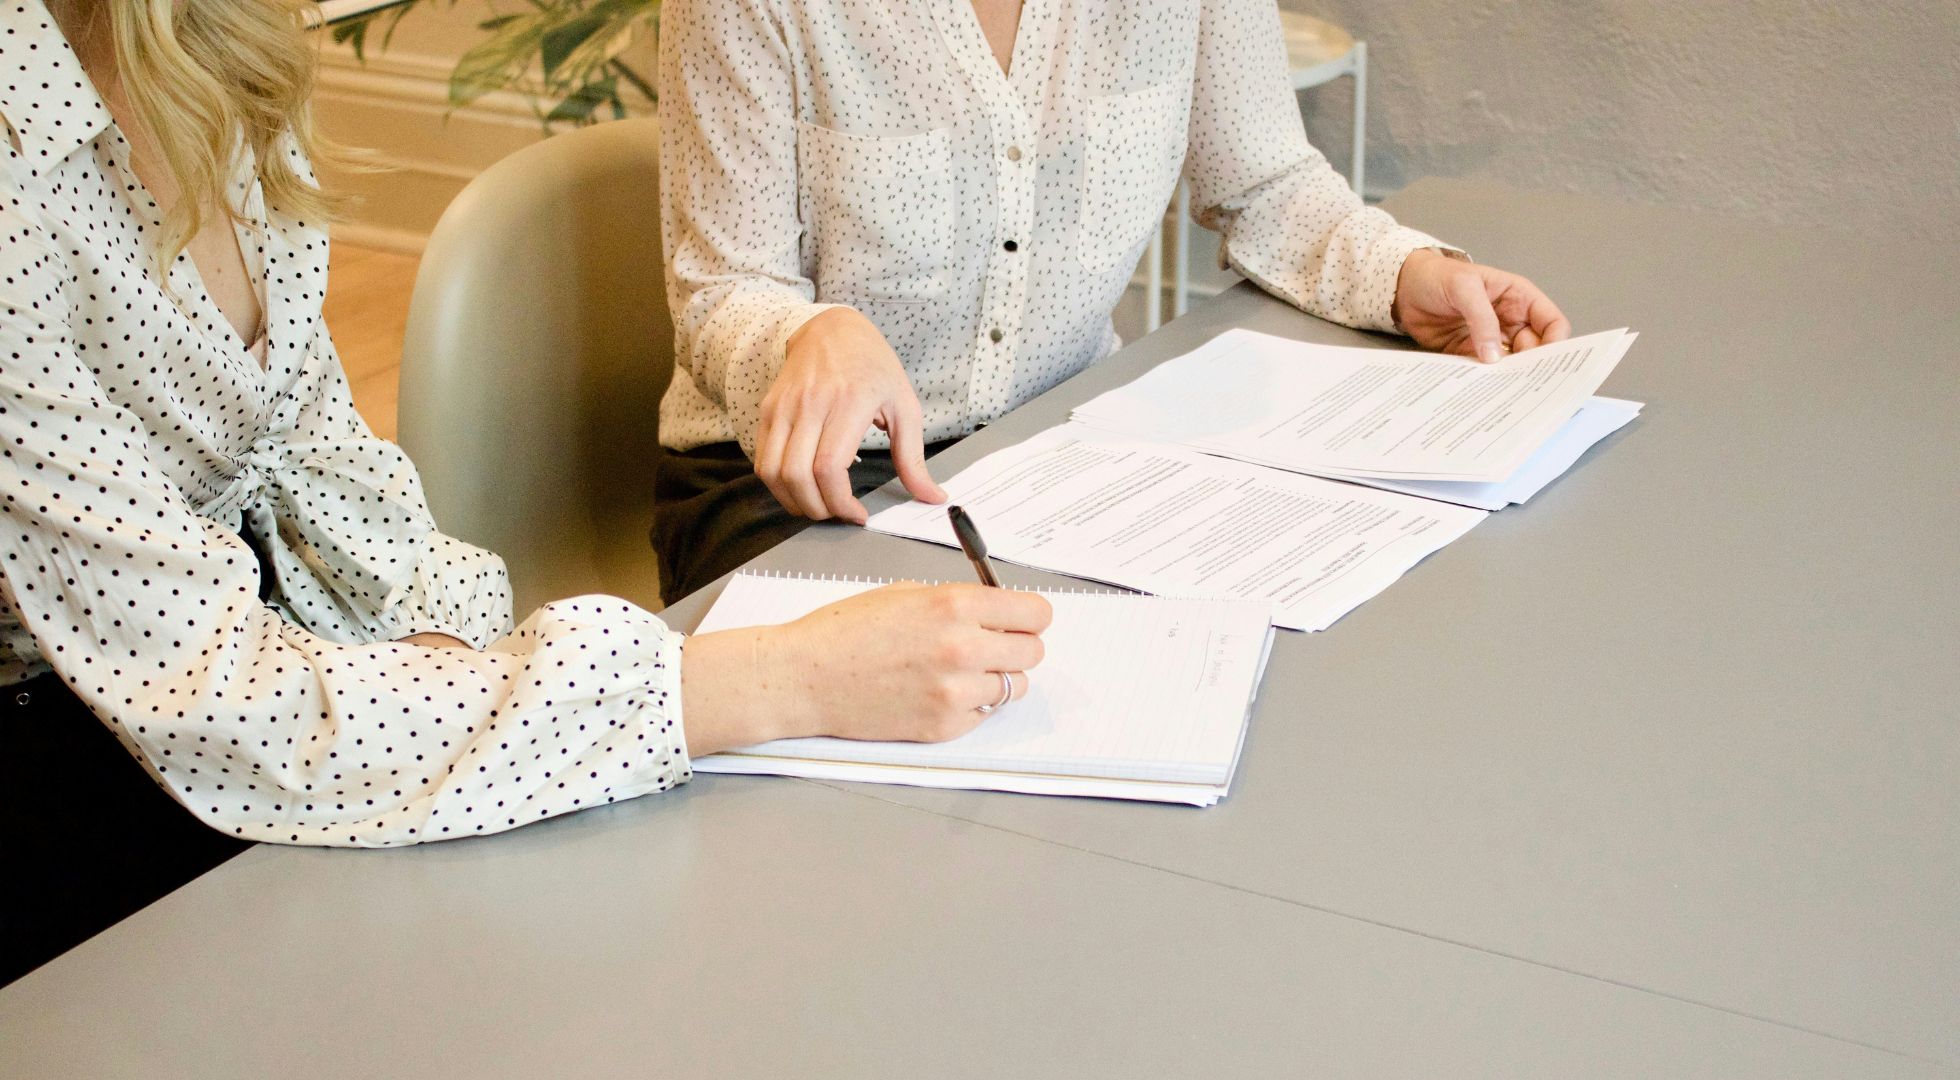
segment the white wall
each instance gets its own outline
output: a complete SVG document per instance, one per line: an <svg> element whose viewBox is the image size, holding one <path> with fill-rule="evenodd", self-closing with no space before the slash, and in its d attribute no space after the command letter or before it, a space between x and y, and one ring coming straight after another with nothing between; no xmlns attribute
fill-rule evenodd
<svg viewBox="0 0 1960 1080"><path fill-rule="evenodd" d="M1960 3L1955 0L1380 0L1280 0L1283 6L1336 20L1370 42L1372 62L1369 182L1371 196L1381 197L1424 175L1486 177L1524 188L1583 191L1637 201L1725 211L1767 221L1827 228L1860 228L1921 242L1960 243ZM485 0L459 0L453 7L432 3L406 17L392 47L361 69L344 50L328 49L320 98L323 127L341 139L377 148L397 172L351 182L374 195L357 229L410 248L469 176L497 157L538 137L538 125L517 95L500 96L451 115L444 99L446 70L478 37L474 24L492 13ZM1344 80L1303 94L1310 133L1345 170L1350 91ZM1200 282L1215 284L1210 250L1196 252Z"/></svg>
<svg viewBox="0 0 1960 1080"><path fill-rule="evenodd" d="M1380 196L1425 175L1486 177L1523 188L1581 191L1641 202L1716 210L1784 224L1877 231L1927 242L1960 243L1960 2L1953 0L1340 0L1282 0L1282 6L1338 22L1371 45L1368 188ZM1345 167L1350 95L1344 82L1310 93L1309 131L1338 166Z"/></svg>

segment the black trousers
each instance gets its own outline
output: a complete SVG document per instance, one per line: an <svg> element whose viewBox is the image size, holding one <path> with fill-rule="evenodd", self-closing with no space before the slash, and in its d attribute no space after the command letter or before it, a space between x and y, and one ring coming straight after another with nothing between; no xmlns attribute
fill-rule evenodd
<svg viewBox="0 0 1960 1080"><path fill-rule="evenodd" d="M659 563L663 601L672 604L806 528L811 523L784 510L760 479L737 443L720 443L685 451L661 449L655 458L655 516L651 534ZM896 474L889 451L864 450L850 470L853 493L860 497L892 480ZM926 446L928 457L953 444L951 440Z"/></svg>
<svg viewBox="0 0 1960 1080"><path fill-rule="evenodd" d="M92 712L53 675L0 689L0 876L0 986L9 983L245 849L250 844L207 827L164 792Z"/></svg>

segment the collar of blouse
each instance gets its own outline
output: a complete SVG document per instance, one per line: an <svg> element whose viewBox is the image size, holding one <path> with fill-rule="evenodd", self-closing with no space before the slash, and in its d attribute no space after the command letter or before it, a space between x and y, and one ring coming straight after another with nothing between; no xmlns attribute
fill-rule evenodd
<svg viewBox="0 0 1960 1080"><path fill-rule="evenodd" d="M242 245L262 298L267 349L264 368L223 319L190 258L180 255L161 282L145 272L208 345L234 360L235 377L259 399L258 431L246 451L222 455L227 466L213 497L191 501L198 514L229 529L253 532L272 550L275 570L304 571L361 606L385 609L414 568L399 552L416 549L431 529L412 466L393 443L337 431L330 436L297 429L318 403L301 400L327 391L331 350L314 347L322 295L290 283L323 278L328 246L324 228L268 212L249 152L242 145L231 194L254 242ZM108 109L42 0L0 0L0 115L14 131L29 178L43 182L106 132L120 138ZM316 535L328 508L374 507L375 536ZM155 208L142 198L131 209L160 224ZM117 160L126 189L141 192L140 182Z"/></svg>
<svg viewBox="0 0 1960 1080"><path fill-rule="evenodd" d="M0 38L9 60L20 58L13 71L0 64L0 114L14 131L31 178L43 181L73 155L106 133L127 145L107 106L42 0L0 0ZM296 222L274 222L267 211L251 149L239 139L228 193L234 210L242 219L240 246L263 308L261 336L269 337L264 370L289 378L297 374L299 357L289 352L281 358L272 347L281 336L290 344L304 345L305 334L272 335L274 304L284 300L266 279L266 248L280 239L298 261L315 252L324 260L325 234ZM255 343L240 339L220 315L194 263L183 254L168 268L165 293L201 332L224 338L219 347L249 355ZM113 157L128 191L148 195L123 155ZM154 229L162 218L149 198L132 199L132 209ZM312 320L288 310L286 325L310 328ZM289 361L284 369L271 367L275 358Z"/></svg>
<svg viewBox="0 0 1960 1080"><path fill-rule="evenodd" d="M0 112L16 133L29 174L39 180L112 124L112 117L42 0L0 0L0 36L9 64L0 65Z"/></svg>

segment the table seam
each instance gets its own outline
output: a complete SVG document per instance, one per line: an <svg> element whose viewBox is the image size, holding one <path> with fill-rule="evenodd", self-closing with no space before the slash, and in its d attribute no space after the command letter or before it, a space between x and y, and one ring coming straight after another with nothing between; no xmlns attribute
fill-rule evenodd
<svg viewBox="0 0 1960 1080"><path fill-rule="evenodd" d="M849 795L941 819L960 822L1062 849L1192 881L1314 912L1356 922L1607 985L1788 1030L1940 1068L1952 1068L1956 1062L1929 1057L1699 999L1501 950L1374 918L1226 882L1156 864L1096 850L986 822L921 807L837 783L805 779L809 783Z"/></svg>

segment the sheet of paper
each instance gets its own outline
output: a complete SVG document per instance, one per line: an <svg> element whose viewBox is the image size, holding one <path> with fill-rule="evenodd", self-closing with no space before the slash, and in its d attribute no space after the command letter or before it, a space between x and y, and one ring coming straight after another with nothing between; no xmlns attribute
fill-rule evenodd
<svg viewBox="0 0 1960 1080"><path fill-rule="evenodd" d="M1229 784L1189 784L1127 781L937 768L910 768L827 761L752 756L733 751L694 760L696 772L716 774L775 775L850 782L885 783L906 786L966 790L986 790L1039 795L1103 798L1173 803L1202 807L1213 806L1229 793Z"/></svg>
<svg viewBox="0 0 1960 1080"><path fill-rule="evenodd" d="M1493 511L1526 502L1571 468L1589 448L1640 415L1641 403L1594 396L1508 480L1500 483L1477 483L1442 481L1400 481L1376 477L1349 477L1350 482Z"/></svg>
<svg viewBox="0 0 1960 1080"><path fill-rule="evenodd" d="M1251 462L1322 476L1378 476L1401 480L1497 483L1507 480L1570 419L1606 378L1635 338L1625 330L1613 330L1530 349L1491 366L1431 353L1314 345L1243 330L1234 330L1076 408L1074 418L1139 438L1177 443Z"/></svg>
<svg viewBox="0 0 1960 1080"><path fill-rule="evenodd" d="M1267 607L1258 603L1179 600L1114 593L1044 593L1054 607L1054 622L1043 636L1046 658L1031 674L1027 696L1000 709L963 737L944 743L884 743L825 738L785 739L695 763L698 770L791 771L799 775L966 787L977 776L1015 775L1016 789L1093 794L1085 780L1113 781L1185 800L1223 788L1236 762L1248 713L1272 636ZM741 574L733 578L699 627L700 632L787 621L871 587L869 582Z"/></svg>
<svg viewBox="0 0 1960 1080"><path fill-rule="evenodd" d="M1270 605L1278 626L1320 631L1386 587L1421 560L1465 533L1486 516L1474 509L1246 464L1177 446L1138 440L1072 422L984 458L941 485L974 516L995 558L1162 595L1247 599ZM873 530L957 547L944 507L914 502L886 509L867 522Z"/></svg>

